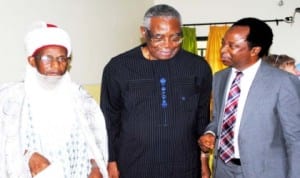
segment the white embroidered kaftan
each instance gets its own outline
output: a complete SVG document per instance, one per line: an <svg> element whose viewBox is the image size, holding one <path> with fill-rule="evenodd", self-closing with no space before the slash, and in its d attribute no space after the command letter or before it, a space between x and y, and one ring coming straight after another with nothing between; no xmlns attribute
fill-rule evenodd
<svg viewBox="0 0 300 178"><path fill-rule="evenodd" d="M90 159L95 159L104 178L108 177L106 169L107 163L107 139L105 123L102 113L96 101L81 87L71 81L68 72L62 78L50 80L45 83L45 79L38 75L34 68L27 66L27 71L24 82L17 83L0 86L0 178L24 178L31 177L28 165L28 159L24 155L25 149L29 152L38 152L47 158L50 162L52 166L45 170L56 177L69 178L82 178L87 177L91 169Z"/></svg>

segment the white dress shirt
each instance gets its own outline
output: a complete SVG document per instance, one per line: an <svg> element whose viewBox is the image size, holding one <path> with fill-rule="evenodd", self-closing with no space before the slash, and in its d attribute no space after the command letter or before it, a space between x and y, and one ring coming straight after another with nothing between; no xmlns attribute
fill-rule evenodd
<svg viewBox="0 0 300 178"><path fill-rule="evenodd" d="M236 121L233 129L234 131L234 136L233 140L234 148L234 158L240 158L238 140L239 130L242 116L246 101L249 90L252 84L252 82L261 63L261 60L258 60L257 62L249 67L242 71L240 71L244 73L240 80L240 96L238 102L236 117ZM238 70L234 68L232 68L232 70L229 81L228 82L226 92L226 97L227 99L230 87L230 86Z"/></svg>

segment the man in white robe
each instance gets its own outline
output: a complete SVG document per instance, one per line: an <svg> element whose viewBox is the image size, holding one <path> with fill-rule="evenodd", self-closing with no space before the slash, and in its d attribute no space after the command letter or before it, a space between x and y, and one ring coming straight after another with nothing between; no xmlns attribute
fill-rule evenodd
<svg viewBox="0 0 300 178"><path fill-rule="evenodd" d="M83 88L72 81L68 71L71 53L71 43L69 35L62 29L54 25L43 22L36 22L27 34L25 38L25 45L27 53L27 62L25 77L23 82L5 84L0 87L0 178L26 178L30 177L41 178L103 178L108 178L106 167L108 158L106 126L102 113L97 103Z"/></svg>

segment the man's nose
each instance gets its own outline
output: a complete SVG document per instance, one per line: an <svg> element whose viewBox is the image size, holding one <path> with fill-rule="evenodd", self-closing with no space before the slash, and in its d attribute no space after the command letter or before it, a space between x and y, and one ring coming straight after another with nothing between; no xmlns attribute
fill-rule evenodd
<svg viewBox="0 0 300 178"><path fill-rule="evenodd" d="M55 58L53 58L53 60L52 58L50 62L51 66L52 67L58 67L59 65L59 61Z"/></svg>

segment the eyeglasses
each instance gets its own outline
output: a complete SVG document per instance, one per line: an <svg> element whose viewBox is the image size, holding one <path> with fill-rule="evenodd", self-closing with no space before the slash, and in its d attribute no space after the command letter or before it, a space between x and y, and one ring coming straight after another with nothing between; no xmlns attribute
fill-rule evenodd
<svg viewBox="0 0 300 178"><path fill-rule="evenodd" d="M66 63L71 59L70 57L62 56L55 57L51 55L44 55L40 56L36 56L34 57L44 63L49 63L53 61L54 60L55 60L60 63Z"/></svg>
<svg viewBox="0 0 300 178"><path fill-rule="evenodd" d="M148 39L149 38L153 45L157 46L161 45L166 42L166 37L165 35L157 34L153 34L150 30L146 29L147 35ZM183 38L181 33L176 33L178 34L175 34L171 36L170 36L168 41L174 45L178 45L181 44L184 38Z"/></svg>

